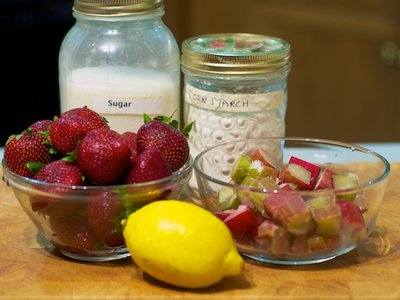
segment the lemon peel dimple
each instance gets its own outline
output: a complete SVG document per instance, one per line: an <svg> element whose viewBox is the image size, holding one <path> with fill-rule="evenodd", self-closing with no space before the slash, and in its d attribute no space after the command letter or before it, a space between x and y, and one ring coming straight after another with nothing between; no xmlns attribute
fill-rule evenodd
<svg viewBox="0 0 400 300"><path fill-rule="evenodd" d="M136 264L147 273L160 280L176 286L191 288L203 288L217 283L226 276L237 275L242 272L244 263L236 248L229 229L213 214L194 204L176 200L160 200L147 205L133 213L129 216L123 232L127 246Z"/></svg>

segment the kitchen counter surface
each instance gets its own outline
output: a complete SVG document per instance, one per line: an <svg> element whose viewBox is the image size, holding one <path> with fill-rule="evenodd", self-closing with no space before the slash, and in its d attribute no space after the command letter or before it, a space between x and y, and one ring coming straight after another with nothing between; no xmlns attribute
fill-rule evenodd
<svg viewBox="0 0 400 300"><path fill-rule="evenodd" d="M226 278L218 284L210 288L199 290L178 289L159 282L143 273L129 257L119 261L103 263L87 263L75 261L62 256L43 240L16 200L10 188L0 181L0 223L2 227L0 234L0 299L188 299L345 299L400 299L400 164L400 160L388 158L391 162L391 171L381 211L374 231L365 243L349 253L327 262L319 264L302 266L282 266L267 264L262 265L247 259L243 275Z"/></svg>

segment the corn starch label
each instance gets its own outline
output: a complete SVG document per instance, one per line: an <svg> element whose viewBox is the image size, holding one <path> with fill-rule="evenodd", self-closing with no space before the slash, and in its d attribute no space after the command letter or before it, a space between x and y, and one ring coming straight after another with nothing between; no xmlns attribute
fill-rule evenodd
<svg viewBox="0 0 400 300"><path fill-rule="evenodd" d="M196 106L202 109L232 112L253 112L277 109L283 106L285 97L285 93L283 89L266 93L250 94L242 94L234 93L236 94L223 93L207 91L196 88L191 85L186 84L184 98L186 103Z"/></svg>

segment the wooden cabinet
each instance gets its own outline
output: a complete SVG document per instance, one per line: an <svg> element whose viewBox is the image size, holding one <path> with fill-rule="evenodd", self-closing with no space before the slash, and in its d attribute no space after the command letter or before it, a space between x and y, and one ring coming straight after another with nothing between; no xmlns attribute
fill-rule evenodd
<svg viewBox="0 0 400 300"><path fill-rule="evenodd" d="M387 142L400 141L400 2L396 0L367 0L359 1L337 0L217 0L165 0L166 10L165 20L180 44L184 38L196 35L217 32L250 32L278 36L288 41L292 46L292 69L289 79L289 93L287 117L287 135L324 138L355 142Z"/></svg>

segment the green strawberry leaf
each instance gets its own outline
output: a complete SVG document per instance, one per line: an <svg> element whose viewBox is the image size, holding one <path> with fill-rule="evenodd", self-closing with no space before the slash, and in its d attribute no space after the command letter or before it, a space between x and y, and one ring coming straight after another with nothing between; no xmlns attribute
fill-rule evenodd
<svg viewBox="0 0 400 300"><path fill-rule="evenodd" d="M145 114L144 115L144 123L147 123L153 120L157 120L162 122L174 128L179 130L179 122L173 118L175 111L169 117L167 116L160 115L155 117L152 119L149 115ZM186 125L181 129L180 130L184 136L188 137L191 130L194 122L192 122Z"/></svg>
<svg viewBox="0 0 400 300"><path fill-rule="evenodd" d="M66 153L68 154L61 159L63 160L70 163L75 163L77 159L77 153L76 149L68 153Z"/></svg>
<svg viewBox="0 0 400 300"><path fill-rule="evenodd" d="M52 155L57 155L58 153L55 149L54 147L50 147L49 149L49 153Z"/></svg>
<svg viewBox="0 0 400 300"><path fill-rule="evenodd" d="M32 174L36 174L45 164L46 163L36 162L27 162L25 165L30 171Z"/></svg>
<svg viewBox="0 0 400 300"><path fill-rule="evenodd" d="M172 127L176 128L177 130L179 126L179 122L177 120L173 120L171 121L170 121L169 125Z"/></svg>
<svg viewBox="0 0 400 300"><path fill-rule="evenodd" d="M122 211L121 219L126 219L134 212L140 208L136 205L131 204L133 203L125 203L124 208Z"/></svg>
<svg viewBox="0 0 400 300"><path fill-rule="evenodd" d="M28 136L32 135L33 131L32 127L28 127L27 129L23 131L23 135L24 133L27 137Z"/></svg>
<svg viewBox="0 0 400 300"><path fill-rule="evenodd" d="M5 145L6 145L11 142L14 138L18 139L18 135L13 134L12 136L11 134L7 140Z"/></svg>
<svg viewBox="0 0 400 300"><path fill-rule="evenodd" d="M187 138L189 136L189 132L190 132L193 126L194 122L190 122L189 124L185 125L181 131Z"/></svg>
<svg viewBox="0 0 400 300"><path fill-rule="evenodd" d="M171 117L173 116L169 117L160 115L161 116L157 116L153 119L156 120L160 121L168 125L171 125Z"/></svg>
<svg viewBox="0 0 400 300"><path fill-rule="evenodd" d="M152 119L149 115L145 114L143 115L144 117L144 123L147 123L151 121Z"/></svg>
<svg viewBox="0 0 400 300"><path fill-rule="evenodd" d="M41 144L43 144L48 146L52 146L50 140L48 139L46 140Z"/></svg>

